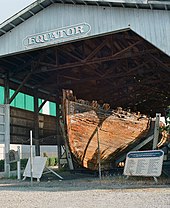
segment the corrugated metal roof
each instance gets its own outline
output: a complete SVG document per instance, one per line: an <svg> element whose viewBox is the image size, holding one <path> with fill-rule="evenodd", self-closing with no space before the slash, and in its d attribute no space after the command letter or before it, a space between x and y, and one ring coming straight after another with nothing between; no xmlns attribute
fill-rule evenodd
<svg viewBox="0 0 170 208"><path fill-rule="evenodd" d="M155 0L150 1L148 0L37 0L37 1L33 3L16 14L1 24L0 25L0 36L1 36L14 28L18 25L24 22L31 17L35 15L39 12L52 4L57 3L68 4L89 5L115 7L133 8L144 9L155 9L166 10L170 10L170 0L161 0L163 1Z"/></svg>

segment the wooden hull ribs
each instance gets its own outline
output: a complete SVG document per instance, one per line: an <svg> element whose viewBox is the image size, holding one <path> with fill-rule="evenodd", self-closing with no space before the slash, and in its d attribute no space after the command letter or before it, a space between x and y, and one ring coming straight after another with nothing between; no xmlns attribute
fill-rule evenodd
<svg viewBox="0 0 170 208"><path fill-rule="evenodd" d="M126 147L142 137L145 136L148 131L149 120L146 116L142 116L138 114L128 112L118 108L115 110L110 110L108 104L104 104L102 108L98 105L96 101L90 103L86 101L80 100L76 100L72 95L72 91L64 91L63 102L64 115L67 134L67 141L73 156L76 160L79 165L92 170L98 170L98 165L99 151L100 149L100 157L101 165L102 169L109 169L114 160L114 158L118 153L120 154Z"/></svg>

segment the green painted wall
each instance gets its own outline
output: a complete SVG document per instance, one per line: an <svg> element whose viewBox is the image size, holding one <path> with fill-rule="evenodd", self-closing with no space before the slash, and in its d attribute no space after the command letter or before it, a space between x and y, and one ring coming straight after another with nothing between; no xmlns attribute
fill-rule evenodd
<svg viewBox="0 0 170 208"><path fill-rule="evenodd" d="M49 105L50 115L55 116L56 116L56 104L52 102L49 102Z"/></svg>
<svg viewBox="0 0 170 208"><path fill-rule="evenodd" d="M27 110L32 111L34 110L34 101L33 97L22 93L18 93L18 94L11 104L11 106ZM56 104L52 102L49 102L49 114L53 116L56 116ZM0 86L0 104L4 104L4 87ZM10 97L12 96L15 91L10 89ZM38 99L39 106L41 105L42 101L42 99ZM40 113L42 113L42 109L41 108Z"/></svg>
<svg viewBox="0 0 170 208"><path fill-rule="evenodd" d="M11 104L11 106L19 108L28 110L32 111L34 110L34 106L33 97L22 93L18 93L18 94ZM10 90L10 97L12 96L15 91L14 90Z"/></svg>
<svg viewBox="0 0 170 208"><path fill-rule="evenodd" d="M4 104L4 89L1 85L0 88L0 104Z"/></svg>
<svg viewBox="0 0 170 208"><path fill-rule="evenodd" d="M24 109L32 111L34 110L34 100L32 96L26 95L25 96L25 108Z"/></svg>

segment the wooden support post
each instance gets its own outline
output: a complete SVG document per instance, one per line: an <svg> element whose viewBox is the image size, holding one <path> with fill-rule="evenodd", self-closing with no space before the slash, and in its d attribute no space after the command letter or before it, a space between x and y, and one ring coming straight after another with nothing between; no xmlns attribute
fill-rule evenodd
<svg viewBox="0 0 170 208"><path fill-rule="evenodd" d="M70 170L74 170L73 162L71 154L67 141L66 137L67 139L67 136L65 131L64 124L60 121L59 120L61 128L61 129L63 136L65 144L65 147L67 159L69 167Z"/></svg>
<svg viewBox="0 0 170 208"><path fill-rule="evenodd" d="M9 73L8 71L5 77L4 86L5 84L4 91L4 96L5 94L4 99L4 104L9 104Z"/></svg>
<svg viewBox="0 0 170 208"><path fill-rule="evenodd" d="M33 146L32 135L32 129L30 132L30 168L31 182L31 186L33 186L33 148L32 144Z"/></svg>
<svg viewBox="0 0 170 208"><path fill-rule="evenodd" d="M5 121L6 125L5 132L5 144L4 142L5 148L5 155L9 153L10 147L10 110L9 105L6 104L9 104L9 73L7 72L5 79L5 84L4 82L5 86L4 91L5 97L4 102L6 107L5 108ZM4 168L6 177L10 178L10 164L6 162L6 158L5 156Z"/></svg>
<svg viewBox="0 0 170 208"><path fill-rule="evenodd" d="M61 158L61 148L60 133L60 128L59 130L60 126L59 122L60 118L60 113L59 104L60 100L59 102L59 97L57 94L56 105L56 117L57 131L57 144L58 150L57 148L58 160L58 167L60 170L61 166L60 160Z"/></svg>
<svg viewBox="0 0 170 208"><path fill-rule="evenodd" d="M159 133L159 125L161 114L160 113L156 113L156 117L155 126L154 132L153 147L152 148L153 150L156 149L158 143Z"/></svg>
<svg viewBox="0 0 170 208"><path fill-rule="evenodd" d="M36 156L40 156L40 151L39 136L39 119L38 114L39 116L38 101L37 90L35 90L34 99L34 138L35 148L35 152Z"/></svg>
<svg viewBox="0 0 170 208"><path fill-rule="evenodd" d="M61 143L58 143L58 168L61 169L61 164L60 160L62 156L61 145ZM58 140L59 142L59 139Z"/></svg>
<svg viewBox="0 0 170 208"><path fill-rule="evenodd" d="M59 62L58 49L59 48L56 48L55 51L55 53L56 65L58 68Z"/></svg>

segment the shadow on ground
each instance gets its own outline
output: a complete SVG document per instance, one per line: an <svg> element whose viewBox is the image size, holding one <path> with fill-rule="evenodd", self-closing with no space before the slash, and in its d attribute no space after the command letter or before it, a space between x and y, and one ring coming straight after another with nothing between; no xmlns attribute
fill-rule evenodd
<svg viewBox="0 0 170 208"><path fill-rule="evenodd" d="M49 174L43 175L40 181L41 182L37 182L35 178L33 181L33 185L31 186L30 178L26 178L26 180L24 181L18 181L15 179L0 179L0 190L13 191L45 191L52 192L61 191L65 192L70 191L74 191L97 190L119 190L130 189L161 188L165 188L169 189L170 187L170 178L167 178L163 176L159 178L158 177L158 181L157 185L152 177L143 178L145 177L129 177L127 180L125 176L103 176L101 182L97 176L89 174L75 173L67 172L63 172L59 174L65 179L61 181L58 177L51 173Z"/></svg>

